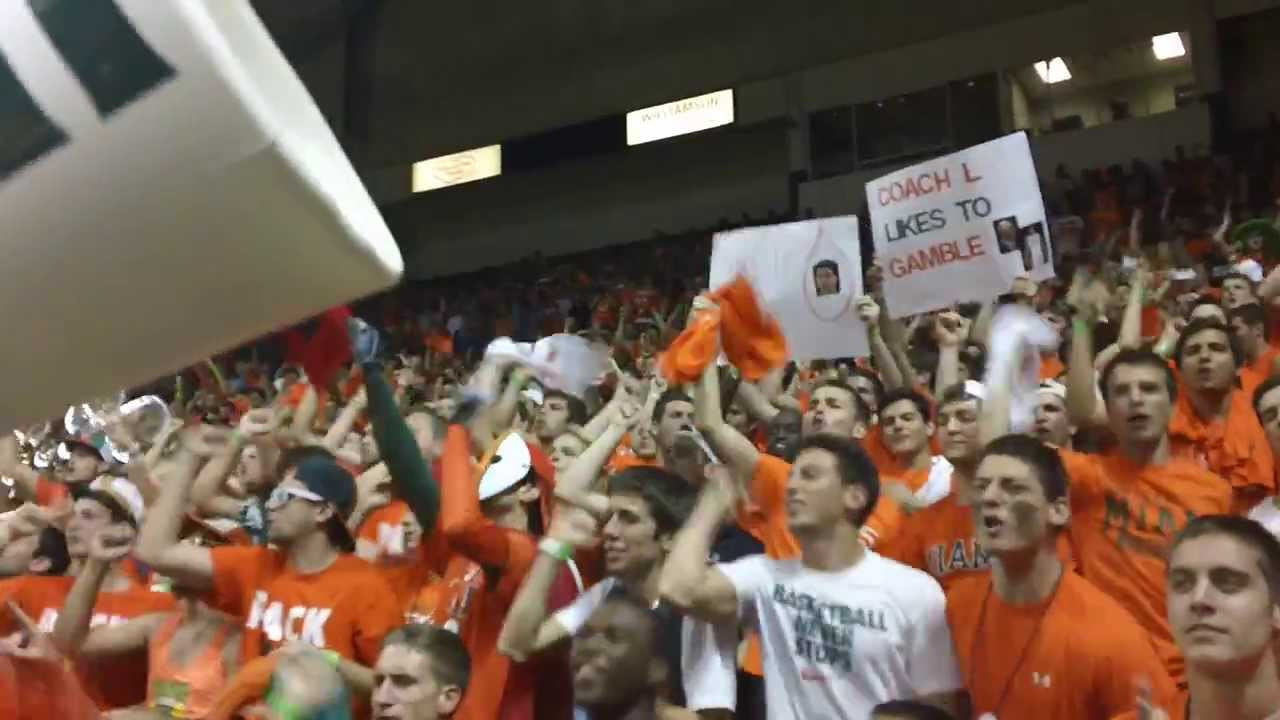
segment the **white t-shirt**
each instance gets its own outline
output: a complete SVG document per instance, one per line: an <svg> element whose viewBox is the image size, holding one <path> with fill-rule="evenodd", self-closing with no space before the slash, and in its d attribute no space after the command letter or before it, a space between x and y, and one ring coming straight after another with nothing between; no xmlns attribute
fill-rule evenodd
<svg viewBox="0 0 1280 720"><path fill-rule="evenodd" d="M686 708L691 710L716 709L736 710L737 687L736 666L737 627L730 624L715 625L684 616L681 620L681 672ZM579 595L573 602L551 615L571 636L576 635L592 614L604 601L618 584L615 578L609 576Z"/></svg>
<svg viewBox="0 0 1280 720"><path fill-rule="evenodd" d="M1277 506L1277 497L1268 497L1250 511L1248 517L1262 525L1275 536L1280 537L1280 510Z"/></svg>
<svg viewBox="0 0 1280 720"><path fill-rule="evenodd" d="M760 629L768 720L865 720L877 704L896 699L909 699L956 690L963 686L945 613L945 597L938 583L925 573L868 551L855 566L832 574L805 568L798 559L779 560L757 555L717 566L737 589L740 617L751 626Z"/></svg>

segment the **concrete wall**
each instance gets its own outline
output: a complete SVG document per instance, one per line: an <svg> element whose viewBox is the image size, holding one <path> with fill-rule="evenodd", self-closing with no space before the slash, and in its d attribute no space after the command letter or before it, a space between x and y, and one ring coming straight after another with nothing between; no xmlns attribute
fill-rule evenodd
<svg viewBox="0 0 1280 720"><path fill-rule="evenodd" d="M779 122L753 128L710 131L707 135L634 148L626 153L590 159L519 176L502 177L445 190L420 194L388 211L388 220L404 251L409 278L451 274L513 262L539 251L546 255L566 254L653 237L657 231L673 234L726 221L739 221L743 211L762 218L769 212L785 213L790 205L786 128Z"/></svg>
<svg viewBox="0 0 1280 720"><path fill-rule="evenodd" d="M1075 172L1085 168L1103 167L1118 162L1125 163L1137 157L1156 167L1163 158L1173 156L1175 146L1184 145L1189 152L1198 147L1202 151L1209 147L1210 129L1208 108L1203 105L1194 105L1171 112L1109 124L1083 130L1057 133L1031 138L1032 151L1041 178L1049 177L1060 163ZM799 203L802 214L812 210L818 217L857 213L865 202L865 184L900 167L895 166L803 183L799 187Z"/></svg>
<svg viewBox="0 0 1280 720"><path fill-rule="evenodd" d="M1050 130L1054 119L1078 115L1082 116L1086 128L1112 122L1112 114L1110 103L1112 99L1128 101L1133 118L1172 111L1175 107L1176 87L1195 82L1194 73L1189 69L1184 72L1088 88L1059 97L1049 96L1030 104L1035 128L1044 131Z"/></svg>

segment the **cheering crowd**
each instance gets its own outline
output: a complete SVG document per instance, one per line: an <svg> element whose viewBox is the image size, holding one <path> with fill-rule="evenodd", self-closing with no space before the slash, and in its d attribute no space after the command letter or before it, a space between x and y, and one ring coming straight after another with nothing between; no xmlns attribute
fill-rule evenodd
<svg viewBox="0 0 1280 720"><path fill-rule="evenodd" d="M1058 277L1038 285L1023 277L1001 298L895 320L882 308L885 278L873 260L855 310L869 332L870 357L791 363L745 281L706 290L706 241L625 247L603 267L530 260L518 270L399 290L349 311L342 307L130 394L162 397L168 417L152 434L105 410L96 424L63 423L0 438L0 472L11 490L0 538L0 718L334 718L503 720L733 718L780 720L981 718L1262 720L1280 716L1280 501L1275 474L1280 438L1280 201L1275 172L1223 173L1209 161L1176 158L1160 174L1138 168L1047 180ZM582 393L555 382L582 372L551 355L536 365L484 350L495 336L526 340L568 334L607 360ZM1056 339L1041 350L990 332L1006 316L1044 324ZM1039 386L1019 380L1032 367Z"/></svg>

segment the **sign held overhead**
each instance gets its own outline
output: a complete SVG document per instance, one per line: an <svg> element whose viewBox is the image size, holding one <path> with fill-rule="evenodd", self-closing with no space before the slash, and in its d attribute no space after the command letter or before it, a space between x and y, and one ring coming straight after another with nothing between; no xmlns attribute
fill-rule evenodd
<svg viewBox="0 0 1280 720"><path fill-rule="evenodd" d="M1039 282L1054 276L1053 258L1038 180L1025 133L1017 133L891 173L865 185L877 258L883 269L886 307L892 318L939 309L956 302L992 299L1009 291L1015 278L1023 275Z"/></svg>

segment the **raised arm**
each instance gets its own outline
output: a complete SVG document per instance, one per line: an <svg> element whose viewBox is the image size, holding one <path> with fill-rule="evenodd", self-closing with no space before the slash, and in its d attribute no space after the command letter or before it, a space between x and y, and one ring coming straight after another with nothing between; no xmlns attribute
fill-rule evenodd
<svg viewBox="0 0 1280 720"><path fill-rule="evenodd" d="M722 571L707 562L713 540L734 502L735 491L727 467L714 466L691 514L684 526L676 535L674 545L662 566L659 582L660 597L682 613L712 623L737 621L738 610L737 593L732 583Z"/></svg>
<svg viewBox="0 0 1280 720"><path fill-rule="evenodd" d="M164 614L148 614L121 624L106 624L90 630L90 624L98 594L114 563L121 561L130 553L135 532L125 524L118 524L101 529L90 541L89 555L65 600L50 637L57 648L69 657L96 657L129 653L145 648L151 634L164 618Z"/></svg>
<svg viewBox="0 0 1280 720"><path fill-rule="evenodd" d="M944 391L960 381L959 369L960 361L959 356L964 340L968 335L968 321L955 312L945 312L937 315L934 320L934 336L939 348L939 357L934 386L935 397L941 397Z"/></svg>
<svg viewBox="0 0 1280 720"><path fill-rule="evenodd" d="M368 412L375 441L393 487L414 513L428 536L436 527L441 507L440 489L409 427L401 415L392 390L384 376L380 364L373 360L362 363L368 402Z"/></svg>
<svg viewBox="0 0 1280 720"><path fill-rule="evenodd" d="M214 568L210 548L180 542L180 533L200 457L208 457L214 453L213 445L225 446L226 438L211 428L193 428L184 432L184 444L175 463L174 473L161 489L156 501L149 511L140 532L136 552L137 558L156 572L169 577L186 587L197 590L212 589Z"/></svg>
<svg viewBox="0 0 1280 720"><path fill-rule="evenodd" d="M905 380L892 351L885 339L880 324L881 308L871 296L863 296L857 300L857 312L866 329L871 355L880 374L882 382L886 390L904 387Z"/></svg>
<svg viewBox="0 0 1280 720"><path fill-rule="evenodd" d="M1149 274L1141 262L1139 268L1134 272L1131 281L1129 295L1118 336L1118 343L1122 349L1132 349L1140 347L1142 342L1141 324L1144 299L1149 282Z"/></svg>
<svg viewBox="0 0 1280 720"><path fill-rule="evenodd" d="M347 436L353 429L360 416L368 406L367 391L361 390L354 395L351 400L343 407L323 438L323 446L333 452L337 452L342 446Z"/></svg>
<svg viewBox="0 0 1280 720"><path fill-rule="evenodd" d="M1077 303L1073 319L1073 331L1071 340L1066 379L1066 406L1071 422L1081 427L1094 425L1097 414L1097 395L1093 355L1094 343L1093 335L1097 312L1091 302L1083 301Z"/></svg>
<svg viewBox="0 0 1280 720"><path fill-rule="evenodd" d="M721 459L729 465L739 477L751 477L761 454L750 441L724 421L720 403L719 370L712 362L704 371L694 390L695 424Z"/></svg>

